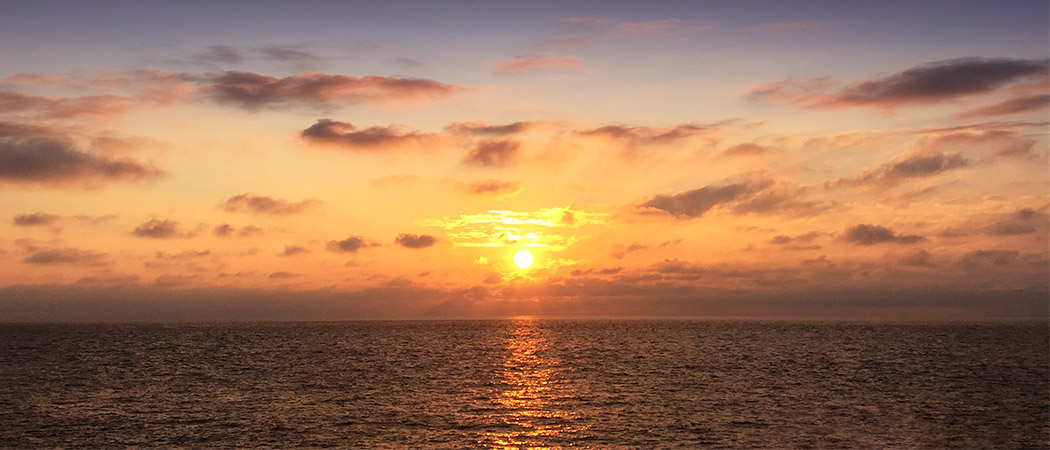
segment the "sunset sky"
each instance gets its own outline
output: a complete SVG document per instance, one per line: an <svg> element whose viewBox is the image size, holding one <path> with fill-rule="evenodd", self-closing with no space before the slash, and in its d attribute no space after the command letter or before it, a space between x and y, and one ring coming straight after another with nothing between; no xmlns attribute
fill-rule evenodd
<svg viewBox="0 0 1050 450"><path fill-rule="evenodd" d="M680 316L957 318L1046 316L1050 265L1050 165L1048 161L1048 5L1046 1L962 2L472 2L23 2L0 7L0 320L242 320L544 316ZM524 249L535 258L530 268L519 268L512 257Z"/></svg>

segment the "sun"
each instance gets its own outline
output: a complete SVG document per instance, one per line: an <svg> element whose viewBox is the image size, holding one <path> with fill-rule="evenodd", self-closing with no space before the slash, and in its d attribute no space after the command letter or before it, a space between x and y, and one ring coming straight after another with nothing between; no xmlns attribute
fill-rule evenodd
<svg viewBox="0 0 1050 450"><path fill-rule="evenodd" d="M527 269L533 264L534 258L531 252L527 250L521 250L516 253L513 257L514 263L521 269Z"/></svg>

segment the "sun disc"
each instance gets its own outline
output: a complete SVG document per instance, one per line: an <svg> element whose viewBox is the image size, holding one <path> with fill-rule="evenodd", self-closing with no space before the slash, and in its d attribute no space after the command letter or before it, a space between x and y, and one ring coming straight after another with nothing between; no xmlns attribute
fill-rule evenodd
<svg viewBox="0 0 1050 450"><path fill-rule="evenodd" d="M514 263L521 269L527 269L533 264L534 258L530 251L525 250L521 250L516 253L513 257Z"/></svg>

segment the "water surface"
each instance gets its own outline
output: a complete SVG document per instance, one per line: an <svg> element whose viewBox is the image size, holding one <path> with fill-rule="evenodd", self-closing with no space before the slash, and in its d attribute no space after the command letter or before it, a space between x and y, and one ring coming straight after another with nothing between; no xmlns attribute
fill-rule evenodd
<svg viewBox="0 0 1050 450"><path fill-rule="evenodd" d="M861 323L708 321L574 321L525 319L500 321L421 321L317 323L0 325L0 442L9 447L255 447L478 448L913 447L1050 447L1050 340L1046 323Z"/></svg>

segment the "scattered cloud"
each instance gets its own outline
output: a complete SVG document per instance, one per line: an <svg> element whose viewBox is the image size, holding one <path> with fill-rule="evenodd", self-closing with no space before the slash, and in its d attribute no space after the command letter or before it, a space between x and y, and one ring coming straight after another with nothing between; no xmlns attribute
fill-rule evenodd
<svg viewBox="0 0 1050 450"><path fill-rule="evenodd" d="M234 47L225 45L215 45L209 47L205 50L196 54L191 57L191 61L200 64L236 65L240 64L246 59L242 51Z"/></svg>
<svg viewBox="0 0 1050 450"><path fill-rule="evenodd" d="M307 253L308 251L305 247L296 245L286 245L281 253L278 254L278 256L287 257Z"/></svg>
<svg viewBox="0 0 1050 450"><path fill-rule="evenodd" d="M964 58L927 63L890 76L844 85L828 77L814 78L765 83L754 88L745 94L746 99L763 103L784 102L800 107L826 109L857 107L869 107L886 110L905 105L934 104L969 96L988 93L1017 82L1036 77L1045 77L1050 65L1047 60Z"/></svg>
<svg viewBox="0 0 1050 450"><path fill-rule="evenodd" d="M733 213L741 215L750 214L785 214L793 216L805 216L814 215L831 207L823 202L804 200L809 189L766 179L757 178L720 185L709 185L701 188L672 195L658 195L638 206L644 214L665 213L679 219L689 219L701 217L710 210L718 206L730 206Z"/></svg>
<svg viewBox="0 0 1050 450"><path fill-rule="evenodd" d="M301 275L293 273L284 271L278 271L269 274L266 278L275 279L282 279L295 278Z"/></svg>
<svg viewBox="0 0 1050 450"><path fill-rule="evenodd" d="M232 237L236 236L241 237L249 237L259 235L263 233L263 229L252 225L245 226L239 229L229 224L224 223L213 228L213 234L217 237Z"/></svg>
<svg viewBox="0 0 1050 450"><path fill-rule="evenodd" d="M470 151L464 159L463 162L467 164L478 165L489 167L503 167L513 165L516 160L518 152L521 146L521 141L514 139L487 139L479 142L475 148Z"/></svg>
<svg viewBox="0 0 1050 450"><path fill-rule="evenodd" d="M631 253L643 250L648 248L647 246L637 243L633 243L626 247L619 250L614 251L610 256L616 259L622 259Z"/></svg>
<svg viewBox="0 0 1050 450"><path fill-rule="evenodd" d="M926 238L920 235L907 235L896 233L892 229L875 225L861 224L849 228L844 235L844 239L848 242L860 245L871 245L883 243L912 244L924 241Z"/></svg>
<svg viewBox="0 0 1050 450"><path fill-rule="evenodd" d="M925 250L921 250L914 254L904 257L899 260L899 263L904 265L916 267L933 267L937 264L933 263L931 254Z"/></svg>
<svg viewBox="0 0 1050 450"><path fill-rule="evenodd" d="M761 156L771 152L771 148L751 143L743 143L731 147L725 150L721 154L722 157L738 157Z"/></svg>
<svg viewBox="0 0 1050 450"><path fill-rule="evenodd" d="M558 23L576 26L589 26L602 25L611 22L611 19L603 17L562 17L555 19Z"/></svg>
<svg viewBox="0 0 1050 450"><path fill-rule="evenodd" d="M786 21L782 22L775 22L758 24L746 27L746 30L761 32L782 32L799 31L816 29L821 27L821 23L816 21Z"/></svg>
<svg viewBox="0 0 1050 450"><path fill-rule="evenodd" d="M1045 236L1046 229L1050 223L1050 214L1044 211L1038 211L1028 208L1024 208L1012 213L1001 216L998 220L983 228L983 232L988 235L997 236L1009 236L1033 234L1042 229Z"/></svg>
<svg viewBox="0 0 1050 450"><path fill-rule="evenodd" d="M645 37L666 35L684 32L703 30L712 26L712 23L700 20L682 19L671 18L661 20L634 22L622 22L616 25L617 36L622 37Z"/></svg>
<svg viewBox="0 0 1050 450"><path fill-rule="evenodd" d="M723 121L709 125L701 125L685 123L669 128L641 126L611 125L589 129L576 130L575 134L583 136L597 136L619 141L631 146L650 145L667 145L677 143L694 136L717 129L732 121Z"/></svg>
<svg viewBox="0 0 1050 450"><path fill-rule="evenodd" d="M319 119L316 123L300 133L301 137L311 142L334 145L353 151L371 152L392 149L402 149L408 147L418 146L433 136L415 131L403 131L401 127L395 125L385 126L375 126L359 130L352 123L327 119Z"/></svg>
<svg viewBox="0 0 1050 450"><path fill-rule="evenodd" d="M249 110L257 110L268 107L302 106L318 109L330 109L336 107L363 103L372 104L384 104L407 101L432 100L447 97L461 90L460 86L441 83L424 79L366 75L358 77L310 72L305 72L282 78L251 72L227 71L216 74L200 77L201 84L200 93L217 103L234 106Z"/></svg>
<svg viewBox="0 0 1050 450"><path fill-rule="evenodd" d="M52 265L65 264L79 266L96 266L108 264L106 254L72 248L65 248L63 249L41 250L32 251L32 254L23 260L25 263L41 265Z"/></svg>
<svg viewBox="0 0 1050 450"><path fill-rule="evenodd" d="M1033 158L1037 156L1036 151L1036 139L1029 136L1018 135L1016 131L1004 129L996 129L960 128L956 132L931 132L929 136L923 138L919 143L920 151L931 153L955 151L982 151L993 157Z"/></svg>
<svg viewBox="0 0 1050 450"><path fill-rule="evenodd" d="M535 122L521 121L503 125L489 125L482 121L463 121L461 122L455 122L445 127L445 132L455 135L491 137L500 137L522 133L548 124L544 122Z"/></svg>
<svg viewBox="0 0 1050 450"><path fill-rule="evenodd" d="M231 197L226 200L223 207L225 211L230 212L263 214L274 215L289 215L302 213L320 202L315 199L308 199L297 202L291 202L267 196L259 196L251 194L240 194Z"/></svg>
<svg viewBox="0 0 1050 450"><path fill-rule="evenodd" d="M57 222L60 218L60 216L41 212L36 213L17 215L13 217L13 224L17 226L42 226L51 225Z"/></svg>
<svg viewBox="0 0 1050 450"><path fill-rule="evenodd" d="M516 74L530 72L537 72L557 70L564 70L585 71L589 68L584 60L575 56L520 56L506 60L489 63L490 70L494 73L499 74Z"/></svg>
<svg viewBox="0 0 1050 450"><path fill-rule="evenodd" d="M956 115L956 117L965 119L979 117L1010 115L1024 113L1046 109L1050 104L1050 94L1038 94L1029 96L1009 98L997 103L967 110Z"/></svg>
<svg viewBox="0 0 1050 450"><path fill-rule="evenodd" d="M720 204L728 203L740 197L764 188L764 186L758 186L744 182L740 182L717 186L711 185L673 195L658 195L638 207L659 210L680 218L695 218L700 217L709 210Z"/></svg>
<svg viewBox="0 0 1050 450"><path fill-rule="evenodd" d="M432 246L437 243L438 239L429 235L401 234L395 239L395 243L405 248L416 249L426 248Z"/></svg>
<svg viewBox="0 0 1050 450"><path fill-rule="evenodd" d="M0 137L0 181L58 186L80 185L93 186L112 181L136 181L160 177L165 173L155 167L125 158L116 159L98 156L78 150L71 143L54 138L46 138Z"/></svg>
<svg viewBox="0 0 1050 450"><path fill-rule="evenodd" d="M331 252L338 253L353 253L363 248L374 246L378 246L379 244L367 241L366 239L360 236L352 236L340 241L328 241L326 245L326 249Z"/></svg>
<svg viewBox="0 0 1050 450"><path fill-rule="evenodd" d="M465 191L472 194L485 195L505 196L509 197L519 194L523 188L520 183L509 181L504 181L492 179L487 179L473 182L465 186Z"/></svg>
<svg viewBox="0 0 1050 450"><path fill-rule="evenodd" d="M825 186L832 187L875 185L886 187L890 187L909 179L933 176L945 172L970 166L971 162L957 153L921 153L900 156L894 161L872 171L867 171L853 178L842 178L827 182Z"/></svg>
<svg viewBox="0 0 1050 450"><path fill-rule="evenodd" d="M152 219L135 228L132 233L137 236L147 238L161 239L172 238L183 238L192 237L194 233L182 232L179 229L179 222L171 220Z"/></svg>

